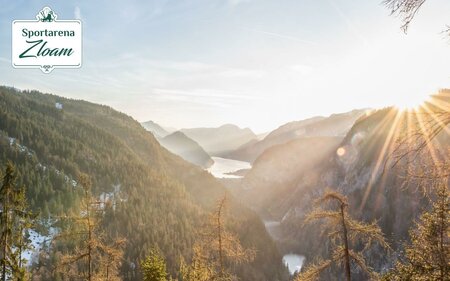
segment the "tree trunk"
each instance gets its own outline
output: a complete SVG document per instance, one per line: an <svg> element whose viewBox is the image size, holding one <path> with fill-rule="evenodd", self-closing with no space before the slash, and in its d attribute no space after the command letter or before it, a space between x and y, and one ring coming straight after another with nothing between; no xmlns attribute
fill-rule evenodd
<svg viewBox="0 0 450 281"><path fill-rule="evenodd" d="M345 264L344 262L345 268L345 273L346 279L347 281L351 281L350 262L349 250L348 241L347 228L345 222L345 217L344 210L345 206L342 202L340 207L341 211L342 222L343 232L344 244Z"/></svg>
<svg viewBox="0 0 450 281"><path fill-rule="evenodd" d="M92 279L91 275L92 275L91 271L92 253L92 234L91 223L90 214L91 216L90 210L91 206L90 205L90 198L87 191L85 191L85 195L87 200L87 212L88 232L88 280L91 281Z"/></svg>
<svg viewBox="0 0 450 281"><path fill-rule="evenodd" d="M440 281L444 281L445 275L445 269L447 265L447 261L445 259L444 238L444 236L446 231L445 227L446 219L446 214L445 210L446 206L445 198L441 198L442 202L442 204L441 202L443 208L440 213L440 239L439 243L440 265Z"/></svg>
<svg viewBox="0 0 450 281"><path fill-rule="evenodd" d="M3 249L2 254L2 281L6 281L6 262L7 256L6 258L7 252L8 238L9 216L8 218L9 212L9 199L9 193L7 189L6 191L5 200L3 208L3 213L5 224L5 232Z"/></svg>
<svg viewBox="0 0 450 281"><path fill-rule="evenodd" d="M221 220L221 214L223 203L222 201L219 207L217 216L218 230L219 249L219 254L220 272L220 277L223 277L223 262L222 243L222 239Z"/></svg>

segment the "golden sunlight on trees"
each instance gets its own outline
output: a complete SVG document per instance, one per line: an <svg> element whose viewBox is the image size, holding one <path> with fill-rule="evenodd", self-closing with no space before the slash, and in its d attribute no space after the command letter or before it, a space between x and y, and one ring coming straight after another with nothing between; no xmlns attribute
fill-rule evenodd
<svg viewBox="0 0 450 281"><path fill-rule="evenodd" d="M155 249L152 249L149 254L146 258L141 265L143 277L143 281L163 281L167 280L167 275L166 264L164 259L159 251Z"/></svg>
<svg viewBox="0 0 450 281"><path fill-rule="evenodd" d="M440 281L449 280L450 272L450 196L447 185L448 178L440 181L437 185L437 195L431 211L423 213L415 227L410 230L411 243L405 247L405 257L400 259L396 264L393 270L384 276L383 280L438 280Z"/></svg>
<svg viewBox="0 0 450 281"><path fill-rule="evenodd" d="M180 270L179 270L182 281L205 281L214 280L217 274L216 273L213 265L209 264L208 257L204 255L202 250L199 245L195 245L193 249L193 254L192 261L190 265L186 264L185 260L182 257L180 264Z"/></svg>
<svg viewBox="0 0 450 281"><path fill-rule="evenodd" d="M404 134L399 137L398 145L393 156L395 165L402 163L406 167L405 180L408 186L416 187L424 193L424 198L429 200L432 210L425 211L420 217L417 223L410 230L410 242L406 245L393 269L384 276L382 280L449 280L450 270L450 230L449 226L450 220L450 195L448 187L450 175L450 151L445 146L442 154L442 144L449 141L450 136L449 125L449 100L447 92L447 99L443 101L447 107L438 106L431 110L426 104L420 110L411 114L408 118L412 124L408 124Z"/></svg>
<svg viewBox="0 0 450 281"><path fill-rule="evenodd" d="M296 280L301 281L320 280L321 273L333 265L344 266L344 272L345 280L350 281L352 273L351 271L352 265L356 265L368 275L372 279L378 278L377 273L372 270L366 263L363 253L375 243L386 249L390 248L386 242L382 232L375 222L368 224L354 220L349 216L347 198L343 195L335 191L327 190L323 196L315 202L317 206L312 212L307 215L305 222L310 223L317 220L321 221L326 220L327 223L324 229L328 229L328 237L331 243L332 250L331 257L325 260L320 260L306 268L306 270L300 273ZM362 250L358 251L355 249L362 244Z"/></svg>
<svg viewBox="0 0 450 281"><path fill-rule="evenodd" d="M216 209L210 216L205 226L200 232L199 237L194 246L194 254L191 266L188 266L182 260L182 272L183 280L193 281L212 280L224 281L225 280L237 280L235 276L226 268L230 265L253 261L255 255L255 251L251 249L244 249L239 240L235 234L228 231L226 225L226 206L227 202L226 195L218 201Z"/></svg>
<svg viewBox="0 0 450 281"><path fill-rule="evenodd" d="M399 113L399 122L397 122L396 135L393 149L385 163L385 168L392 168L398 166L404 167L404 172L405 186L416 186L425 194L433 193L434 180L450 177L450 152L445 144L450 140L450 90L441 90L438 94L434 95L427 101L418 108L411 111L403 112Z"/></svg>
<svg viewBox="0 0 450 281"><path fill-rule="evenodd" d="M103 214L102 203L93 198L91 194L91 183L89 178L85 175L81 175L79 180L84 192L84 197L82 201L82 207L81 214L67 218L69 224L63 232L56 237L56 240L64 239L70 247L68 252L61 256L57 270L66 278L77 278L81 277L87 280L120 280L119 275L119 267L122 261L123 251L122 249L125 243L124 239L119 238L109 242L101 226L102 218Z"/></svg>

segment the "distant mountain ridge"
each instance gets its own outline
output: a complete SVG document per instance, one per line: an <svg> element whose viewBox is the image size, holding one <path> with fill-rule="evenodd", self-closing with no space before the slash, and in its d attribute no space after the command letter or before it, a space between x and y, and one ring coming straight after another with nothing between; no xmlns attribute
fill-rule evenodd
<svg viewBox="0 0 450 281"><path fill-rule="evenodd" d="M173 153L178 155L187 161L204 168L210 167L214 162L211 158L198 143L191 139L187 137L182 131L177 131L160 139L159 140L160 144Z"/></svg>
<svg viewBox="0 0 450 281"><path fill-rule="evenodd" d="M355 110L345 113L333 114L328 117L315 117L304 120L290 122L269 133L265 138L260 141L246 143L234 151L226 154L226 157L233 159L244 161L253 162L267 149L275 145L286 143L290 141L304 137L337 136L344 137L356 120L366 113L367 109L362 109L360 110Z"/></svg>
<svg viewBox="0 0 450 281"><path fill-rule="evenodd" d="M165 129L161 126L153 121L149 120L151 121L142 122L141 124L145 129L153 134L154 134L154 136L158 138L162 138L170 134L170 132Z"/></svg>
<svg viewBox="0 0 450 281"><path fill-rule="evenodd" d="M221 156L252 140L257 139L257 137L253 131L248 128L243 129L231 124L227 124L216 128L197 128L181 129L180 131L190 138L197 142L210 156Z"/></svg>

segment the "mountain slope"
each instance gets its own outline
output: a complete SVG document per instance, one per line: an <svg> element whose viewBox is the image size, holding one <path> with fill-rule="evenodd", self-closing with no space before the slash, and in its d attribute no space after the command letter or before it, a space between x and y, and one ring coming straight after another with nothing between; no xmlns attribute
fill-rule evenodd
<svg viewBox="0 0 450 281"><path fill-rule="evenodd" d="M305 173L309 173L309 176L313 176L312 172L320 166L327 157L337 149L343 137L303 137L286 143L273 146L264 151L255 161L251 170L245 176L241 183L241 189L238 190L239 197L252 202L252 206L262 214L271 218L279 216L286 211L282 209L278 210L279 200L284 201L283 197L285 197L292 193L291 185L289 184ZM271 213L273 209L276 213Z"/></svg>
<svg viewBox="0 0 450 281"><path fill-rule="evenodd" d="M252 162L267 149L275 145L286 143L292 140L304 137L337 136L344 136L359 117L365 114L366 110L354 110L349 112L338 114L334 114L327 117L315 117L300 121L296 121L288 123L271 132L262 140L255 143L248 143L242 146L226 155L226 157L238 160Z"/></svg>
<svg viewBox="0 0 450 281"><path fill-rule="evenodd" d="M226 194L226 190L208 173L163 149L152 135L143 129L141 125L130 117L109 107L32 91L18 91L12 88L0 87L0 165L4 165L7 160L13 161L17 166L20 182L27 187L27 196L33 209L40 212L44 219L76 210L80 191L74 181L80 172L88 174L93 181L93 192L98 195L104 192L113 192L118 186L121 199L116 210L108 210L106 228L108 235L126 237L125 261L121 270L123 276L135 276L134 265L138 265L151 247L157 246L165 256L170 273L177 271L180 255L189 258L197 230L215 205L216 200ZM274 280L283 278L285 270L281 262L281 258L257 216L231 198L230 203L230 226L238 235L245 246L255 248L258 254L254 262L232 269L244 280ZM63 105L62 111L54 107L57 102Z"/></svg>
<svg viewBox="0 0 450 281"><path fill-rule="evenodd" d="M150 120L151 121L142 122L141 125L148 131L152 133L155 137L160 138L164 137L170 134L169 132L156 123Z"/></svg>
<svg viewBox="0 0 450 281"><path fill-rule="evenodd" d="M213 164L213 160L211 158L203 149L200 145L191 139L187 137L183 132L177 131L159 140L160 144L173 153L180 156L187 161L194 164L204 168L207 168Z"/></svg>
<svg viewBox="0 0 450 281"><path fill-rule="evenodd" d="M240 146L258 137L248 128L242 129L234 125L228 124L215 128L199 128L185 129L179 130L195 141L200 144L200 146L204 148L207 153L212 156L220 156L228 152L236 149Z"/></svg>
<svg viewBox="0 0 450 281"><path fill-rule="evenodd" d="M367 222L377 221L394 250L398 250L404 241L408 239L408 231L414 220L430 203L418 188L419 181L404 182L406 168L420 170L425 166L430 166L436 161L450 161L450 128L448 124L422 152L413 158L413 162L404 160L393 166L395 160L393 154L398 143L394 138L413 129L427 132L426 124L431 124L422 120L427 114L431 114L428 120L434 120L439 112L450 115L450 95L446 92L434 97L432 102L417 112L401 112L392 108L383 109L358 119L351 129L337 146L322 155L322 159L314 165L303 163L298 169L297 173L288 174L278 182L270 186L273 190L266 192L259 190L260 184L252 184L251 178L246 179L250 185L236 191L251 192L253 188L260 198L253 196L242 196L244 202L258 210L263 215L271 215L270 219L281 222L279 233L280 239L279 244L284 252L291 251L305 255L308 263L317 255L327 255L327 237L323 235L317 224L304 225L305 215L312 209L314 201L328 188L334 189L346 195L349 199L350 215ZM374 249L368 255L372 265L378 272L386 268L392 260L380 249ZM263 164L269 167L278 167L286 162L285 158L268 157ZM329 280L340 280L335 270L329 274ZM277 171L265 173L266 180L276 176ZM365 280L363 276L355 274L354 280ZM297 152L291 156L300 158L304 155ZM263 159L257 159L254 168L260 165ZM311 149L310 153L321 152L321 149Z"/></svg>

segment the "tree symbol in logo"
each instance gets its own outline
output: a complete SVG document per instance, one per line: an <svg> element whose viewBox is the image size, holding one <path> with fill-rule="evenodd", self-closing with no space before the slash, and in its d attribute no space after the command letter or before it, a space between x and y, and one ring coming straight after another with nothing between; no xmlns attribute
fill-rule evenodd
<svg viewBox="0 0 450 281"><path fill-rule="evenodd" d="M57 16L56 15L52 10L52 9L48 7L44 7L36 17L39 21L44 22L51 22L55 21Z"/></svg>

